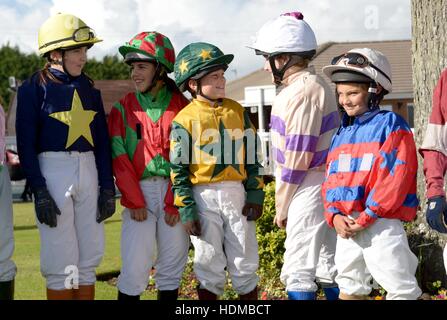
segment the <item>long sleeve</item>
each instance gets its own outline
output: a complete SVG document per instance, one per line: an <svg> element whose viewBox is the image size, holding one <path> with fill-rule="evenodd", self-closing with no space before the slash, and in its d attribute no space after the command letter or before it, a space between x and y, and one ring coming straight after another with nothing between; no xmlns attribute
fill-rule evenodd
<svg viewBox="0 0 447 320"><path fill-rule="evenodd" d="M192 138L188 131L180 124L174 121L171 128L170 147L171 179L174 196L174 205L178 208L182 223L198 220L199 219L195 201L193 196L192 185L189 175L190 173L189 167L192 159Z"/></svg>
<svg viewBox="0 0 447 320"><path fill-rule="evenodd" d="M244 110L244 129L247 134L244 140L246 158L245 161L245 166L247 174L247 178L243 184L247 194L246 202L262 205L264 201L264 190L263 192L264 183L263 178L260 174L262 167L259 161L260 157L260 143L259 138L256 133L256 130L250 120L246 110Z"/></svg>
<svg viewBox="0 0 447 320"><path fill-rule="evenodd" d="M98 91L96 99L97 102L98 110L95 128L97 133L95 135L97 139L94 150L96 165L98 173L99 186L104 189L113 190L114 192L115 188L113 177L112 166L111 150L107 125L105 114L102 101L101 95Z"/></svg>
<svg viewBox="0 0 447 320"><path fill-rule="evenodd" d="M276 177L277 184L276 189L276 207L277 215L283 219L287 217L288 208L295 192L306 176L307 172L311 167L312 162L317 146L323 118L323 112L316 106L309 103L296 106L289 106L297 109L291 117L283 123L284 131L284 135L283 139L284 151L279 148L274 151L277 153L276 158L282 160L278 162ZM273 119L272 128L279 119Z"/></svg>
<svg viewBox="0 0 447 320"><path fill-rule="evenodd" d="M109 116L108 123L109 131L111 142L113 171L116 179L116 184L122 195L121 204L127 208L134 209L143 208L146 206L143 194L139 184L139 180L127 153L124 138L126 134L123 117L124 109L121 104L117 103L113 107Z"/></svg>
<svg viewBox="0 0 447 320"><path fill-rule="evenodd" d="M443 71L433 92L432 109L423 142L419 151L424 159L424 172L426 184L426 194L427 198L440 195L445 196L444 185L444 177L446 172L447 162L447 138L445 134L447 117L447 69Z"/></svg>
<svg viewBox="0 0 447 320"><path fill-rule="evenodd" d="M447 158L445 154L437 151L429 150L421 150L421 153L424 159L423 164L423 168L426 184L426 197L429 198L436 196L445 196L444 183L444 178L447 168Z"/></svg>
<svg viewBox="0 0 447 320"><path fill-rule="evenodd" d="M27 180L30 184L31 188L42 187L46 186L45 180L41 172L37 155L38 154L37 143L39 135L39 87L31 80L26 82L18 89L17 98L16 129L17 147L22 169L23 169Z"/></svg>
<svg viewBox="0 0 447 320"><path fill-rule="evenodd" d="M346 214L340 210L332 201L328 201L328 176L331 172L330 173L332 163L328 160L327 164L326 165L326 178L324 182L322 184L322 196L324 207L324 215L328 225L331 227L334 227L333 222L334 216L338 214Z"/></svg>
<svg viewBox="0 0 447 320"><path fill-rule="evenodd" d="M169 182L164 199L164 210L167 214L174 215L179 215L179 213L178 209L174 204L174 194L172 190L172 183L170 180Z"/></svg>
<svg viewBox="0 0 447 320"><path fill-rule="evenodd" d="M342 124L333 138L327 159L326 176L322 186L322 193L325 211L325 217L329 225L333 227L333 218L335 214L350 215L360 213L356 222L365 227L373 223L378 218L398 219L404 221L412 221L416 215L418 204L416 193L417 156L413 134L404 119L392 112L377 109L356 117L353 123L348 123L348 116L345 116Z"/></svg>
<svg viewBox="0 0 447 320"><path fill-rule="evenodd" d="M418 200L416 194L417 156L416 149L412 132L408 129L400 128L395 127L389 135L379 150L372 168L372 173L366 186L365 190L369 190L365 204L365 209L357 219L357 223L365 227L373 223L378 217L385 218L396 218L396 213L401 216L407 212L407 216L415 216L408 213L415 212L418 205Z"/></svg>
<svg viewBox="0 0 447 320"><path fill-rule="evenodd" d="M340 122L335 99L331 89L319 76L315 75L315 70L311 67L290 76L286 79L289 84L276 96L272 110L271 121L272 153L276 163L275 177L276 185L276 213L278 218L283 219L287 218L289 206L294 194L303 182L309 170L324 172L324 168L332 137Z"/></svg>

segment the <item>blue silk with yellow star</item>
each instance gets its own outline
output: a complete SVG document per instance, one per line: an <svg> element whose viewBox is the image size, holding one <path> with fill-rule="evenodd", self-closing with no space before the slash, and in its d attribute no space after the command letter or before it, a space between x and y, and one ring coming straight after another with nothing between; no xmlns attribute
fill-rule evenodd
<svg viewBox="0 0 447 320"><path fill-rule="evenodd" d="M87 77L83 74L77 77L72 77L51 67L49 71L55 76L58 81L53 81L49 79L44 84L39 78L40 72L36 73L19 87L17 98L16 129L18 151L22 167L32 188L46 185L45 180L41 173L37 156L42 152L56 152L73 151L84 152L93 151L95 155L99 184L104 189L114 189L111 160L111 152L107 127L100 91L95 89Z"/></svg>
<svg viewBox="0 0 447 320"><path fill-rule="evenodd" d="M416 148L412 132L405 120L398 115L392 112L376 109L355 118L353 122L345 115L338 131L333 137L327 160L327 176L323 186L323 197L328 221L332 221L331 216L340 213L348 215L354 212L360 212L359 220L367 226L378 218L393 218L405 221L410 221L415 217L418 204L416 193L417 157Z"/></svg>
<svg viewBox="0 0 447 320"><path fill-rule="evenodd" d="M241 105L231 99L223 99L221 104L212 106L205 102L194 99L190 104L180 111L174 119L171 132L171 150L170 155L172 188L174 192L174 204L178 207L182 223L199 219L191 187L196 184L213 183L227 181L241 181L246 191L246 202L263 205L264 196L264 183L261 174L261 165L259 161L259 151L260 147L254 126L250 122L247 112Z"/></svg>

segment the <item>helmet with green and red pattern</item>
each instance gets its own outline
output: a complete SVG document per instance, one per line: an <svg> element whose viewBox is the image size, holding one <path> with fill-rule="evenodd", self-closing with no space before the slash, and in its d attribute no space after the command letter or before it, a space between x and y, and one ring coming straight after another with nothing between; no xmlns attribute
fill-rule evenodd
<svg viewBox="0 0 447 320"><path fill-rule="evenodd" d="M119 47L119 51L127 64L131 64L132 62L139 61L157 62L164 66L168 73L172 72L174 68L175 58L175 52L172 44L168 37L156 31L152 31L148 32L142 32L133 37L130 41L125 43L125 45Z"/></svg>

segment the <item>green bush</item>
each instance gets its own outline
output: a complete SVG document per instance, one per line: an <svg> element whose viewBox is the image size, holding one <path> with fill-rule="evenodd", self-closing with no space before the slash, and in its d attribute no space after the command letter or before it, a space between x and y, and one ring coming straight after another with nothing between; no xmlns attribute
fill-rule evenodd
<svg viewBox="0 0 447 320"><path fill-rule="evenodd" d="M284 229L280 229L272 223L276 213L275 206L275 183L271 182L265 186L264 212L261 218L256 221L256 232L259 249L259 268L258 272L260 279L259 286L264 293L260 293L263 297L271 299L285 296L284 288L279 278L283 262L283 255L285 250L284 245L286 234Z"/></svg>

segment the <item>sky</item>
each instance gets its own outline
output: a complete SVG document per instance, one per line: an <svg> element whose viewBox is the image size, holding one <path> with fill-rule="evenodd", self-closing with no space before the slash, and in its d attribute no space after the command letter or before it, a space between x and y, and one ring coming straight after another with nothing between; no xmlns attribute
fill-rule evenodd
<svg viewBox="0 0 447 320"><path fill-rule="evenodd" d="M101 58L105 55L113 55L118 53L118 47L142 31L158 31L169 37L177 53L190 42L204 41L216 45L225 53L233 53L235 57L227 72L227 78L231 80L248 74L263 67L263 59L245 46L252 44L257 31L265 22L285 12L300 11L315 33L319 45L329 41L342 42L411 39L411 0L0 0L0 45L17 45L23 53L37 52L37 36L40 25L51 16L59 12L74 14L88 24L104 41L94 46L89 52L89 57Z"/></svg>

